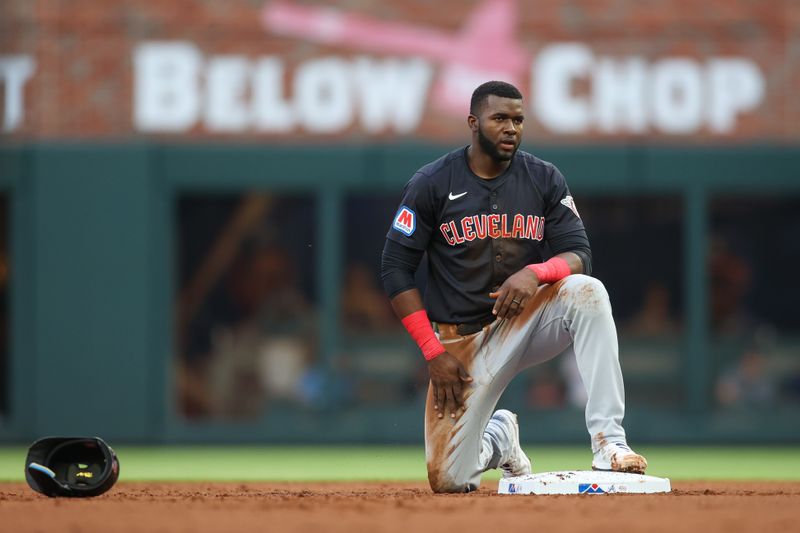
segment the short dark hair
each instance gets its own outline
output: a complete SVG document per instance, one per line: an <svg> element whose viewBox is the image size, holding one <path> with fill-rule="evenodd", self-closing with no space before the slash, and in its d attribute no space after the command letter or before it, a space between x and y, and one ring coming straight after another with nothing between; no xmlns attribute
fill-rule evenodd
<svg viewBox="0 0 800 533"><path fill-rule="evenodd" d="M478 86L474 91L471 98L470 109L470 114L474 115L478 115L481 107L485 102L489 95L493 95L505 98L522 99L522 94L516 87L508 83L500 81L489 81Z"/></svg>

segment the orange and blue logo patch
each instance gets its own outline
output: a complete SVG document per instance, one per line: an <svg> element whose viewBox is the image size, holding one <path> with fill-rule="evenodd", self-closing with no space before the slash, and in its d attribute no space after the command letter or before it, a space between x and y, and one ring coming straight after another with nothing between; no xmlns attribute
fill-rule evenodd
<svg viewBox="0 0 800 533"><path fill-rule="evenodd" d="M393 224L393 228L399 231L407 236L411 236L414 232L416 228L416 217L415 212L406 206L402 205L395 216Z"/></svg>

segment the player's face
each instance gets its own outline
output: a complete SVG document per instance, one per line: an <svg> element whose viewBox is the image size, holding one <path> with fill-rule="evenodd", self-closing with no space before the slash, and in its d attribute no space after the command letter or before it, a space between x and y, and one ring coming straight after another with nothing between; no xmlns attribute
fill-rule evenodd
<svg viewBox="0 0 800 533"><path fill-rule="evenodd" d="M524 118L523 111L523 104L521 99L505 98L490 94L478 117L478 139L482 150L495 160L499 162L511 160L518 149L520 144Z"/></svg>

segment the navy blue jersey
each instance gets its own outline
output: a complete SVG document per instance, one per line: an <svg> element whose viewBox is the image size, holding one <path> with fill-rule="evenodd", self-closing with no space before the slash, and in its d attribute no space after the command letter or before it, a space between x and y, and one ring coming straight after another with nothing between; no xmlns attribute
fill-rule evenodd
<svg viewBox="0 0 800 533"><path fill-rule="evenodd" d="M585 239L585 230L564 178L555 166L521 150L517 151L506 171L498 177L488 180L480 178L471 171L466 158L467 148L460 148L418 170L405 187L400 205L386 237L407 247L427 252L429 271L425 303L430 320L444 323L470 323L489 319L494 302L488 294L497 289L508 277L529 264L542 262L544 242L575 234Z"/></svg>

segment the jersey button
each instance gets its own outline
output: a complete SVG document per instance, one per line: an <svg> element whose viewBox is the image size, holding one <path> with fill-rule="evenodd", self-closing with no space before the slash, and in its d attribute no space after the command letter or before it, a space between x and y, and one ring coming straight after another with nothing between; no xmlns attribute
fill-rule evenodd
<svg viewBox="0 0 800 533"><path fill-rule="evenodd" d="M492 207L492 209L496 210L498 209L498 205L497 204L493 204Z"/></svg>
<svg viewBox="0 0 800 533"><path fill-rule="evenodd" d="M501 262L502 258L502 254L498 253L495 258L496 260L496 262Z"/></svg>

